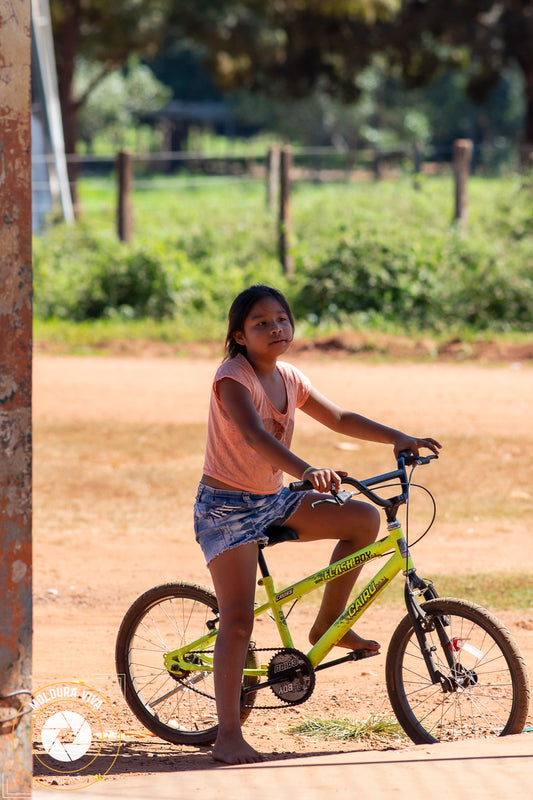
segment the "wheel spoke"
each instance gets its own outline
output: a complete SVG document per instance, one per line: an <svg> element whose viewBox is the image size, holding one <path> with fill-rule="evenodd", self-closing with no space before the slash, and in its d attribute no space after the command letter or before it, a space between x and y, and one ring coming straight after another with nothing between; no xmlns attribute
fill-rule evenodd
<svg viewBox="0 0 533 800"><path fill-rule="evenodd" d="M208 621L217 619L217 605L215 596L200 587L183 584L171 584L148 592L136 601L126 615L117 638L117 672L125 675L124 688L125 697L132 710L143 724L163 739L176 743L210 744L216 738L217 718L214 696L213 672L204 668L199 657L197 664L192 660L187 671L177 669L174 674L165 667L165 655L198 640L210 633L212 626ZM249 667L257 667L255 652L251 643L249 651ZM243 719L250 713L254 700L249 697L242 713ZM243 686L252 683L257 679L243 677Z"/></svg>
<svg viewBox="0 0 533 800"><path fill-rule="evenodd" d="M414 742L427 742L521 732L527 714L529 699L529 687L526 668L515 643L507 630L487 611L466 601L445 599L436 599L424 604L425 611L448 621L445 628L455 663L451 669L436 630L426 632L425 636L436 668L444 678L444 684L432 683L416 636L409 618L404 619L393 636L387 658L386 672L390 699L399 721Z"/></svg>

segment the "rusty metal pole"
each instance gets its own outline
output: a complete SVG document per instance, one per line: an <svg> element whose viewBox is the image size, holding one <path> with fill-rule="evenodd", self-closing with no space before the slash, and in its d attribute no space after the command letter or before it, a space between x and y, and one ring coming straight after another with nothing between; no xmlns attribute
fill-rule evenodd
<svg viewBox="0 0 533 800"><path fill-rule="evenodd" d="M28 797L31 792L31 762L30 715L16 716L31 689L32 573L31 525L32 519L31 490L31 396L32 294L31 135L31 0L0 0L0 101L1 105L0 122L0 547L0 797Z"/></svg>

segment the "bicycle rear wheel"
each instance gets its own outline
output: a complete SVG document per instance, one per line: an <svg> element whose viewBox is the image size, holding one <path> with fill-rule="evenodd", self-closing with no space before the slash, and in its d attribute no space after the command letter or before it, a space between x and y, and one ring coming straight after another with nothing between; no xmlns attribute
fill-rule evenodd
<svg viewBox="0 0 533 800"><path fill-rule="evenodd" d="M126 702L135 715L145 727L164 740L177 744L207 745L215 741L218 727L212 671L197 670L180 676L173 674L166 669L163 658L166 653L195 640L207 633L218 622L218 605L215 595L202 587L190 584L178 583L151 588L135 601L126 614L118 633L115 653L117 673ZM241 722L245 720L251 712L255 696L252 692L246 698L241 710ZM252 641L247 653L246 666L252 668L257 667L257 657ZM258 679L243 676L243 687L257 683Z"/></svg>
<svg viewBox="0 0 533 800"><path fill-rule="evenodd" d="M399 722L409 737L417 744L521 733L526 720L529 704L529 685L526 665L511 634L490 612L466 600L439 598L422 604L422 608L431 617L443 617L448 640L448 655L444 650L435 629L424 634L437 668L443 676L441 683L432 684L410 617L405 616L391 638L386 661L386 681L391 704ZM448 657L453 650L454 665L450 666Z"/></svg>

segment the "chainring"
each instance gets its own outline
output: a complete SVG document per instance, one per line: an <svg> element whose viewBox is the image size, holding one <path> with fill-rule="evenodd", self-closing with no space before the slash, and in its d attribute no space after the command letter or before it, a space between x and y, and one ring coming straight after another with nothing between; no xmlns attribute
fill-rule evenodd
<svg viewBox="0 0 533 800"><path fill-rule="evenodd" d="M268 678L272 683L270 688L278 699L287 704L295 705L305 702L311 695L315 686L315 671L309 659L304 653L292 648L284 648L276 653L269 662L268 671Z"/></svg>

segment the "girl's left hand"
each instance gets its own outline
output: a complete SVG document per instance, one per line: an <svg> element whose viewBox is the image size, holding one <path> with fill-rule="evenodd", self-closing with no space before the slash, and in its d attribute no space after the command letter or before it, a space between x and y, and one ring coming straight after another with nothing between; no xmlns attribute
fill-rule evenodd
<svg viewBox="0 0 533 800"><path fill-rule="evenodd" d="M398 458L401 451L405 451L410 453L415 456L418 456L420 448L425 448L438 455L438 451L442 446L438 441L430 437L424 438L418 438L406 436L402 436L394 443L394 453L396 458Z"/></svg>

